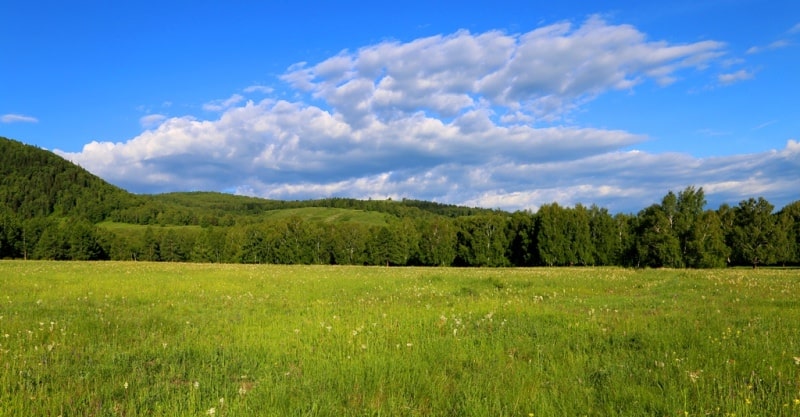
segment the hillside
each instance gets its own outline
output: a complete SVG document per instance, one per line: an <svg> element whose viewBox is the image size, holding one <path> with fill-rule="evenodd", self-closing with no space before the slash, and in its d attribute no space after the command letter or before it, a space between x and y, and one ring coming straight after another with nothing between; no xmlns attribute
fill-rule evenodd
<svg viewBox="0 0 800 417"><path fill-rule="evenodd" d="M0 210L22 219L41 217L73 217L82 218L94 223L105 221L143 225L230 225L241 222L249 223L263 219L266 212L270 212L266 217L279 218L297 215L314 219L328 216L317 210L299 210L312 208L341 209L332 217L358 221L363 218L370 225L387 215L402 217L410 216L441 215L452 217L488 212L487 210L411 200L394 201L368 201L340 198L300 201L279 201L214 192L179 192L154 195L135 195L110 184L80 167L49 151L0 136ZM376 212L373 216L364 212ZM274 213L285 210L283 214Z"/></svg>
<svg viewBox="0 0 800 417"><path fill-rule="evenodd" d="M138 200L136 196L110 184L80 167L48 151L0 136L0 208L7 210L24 219L54 215L58 216L81 217L93 222L101 221L120 208L129 207L137 204Z"/></svg>
<svg viewBox="0 0 800 417"><path fill-rule="evenodd" d="M415 200L362 200L335 197L315 200L283 201L215 192L176 192L152 195L135 195L108 183L80 167L49 151L0 136L0 215L14 219L14 224L33 219L82 219L91 224L153 226L217 226L228 227L238 224L252 224L290 218L299 218L306 221L332 224L343 223L359 223L365 226L381 226L394 219L411 218L416 219L441 217L454 218L479 214L491 214L492 210L473 208ZM42 230L50 226L38 225L30 229Z"/></svg>

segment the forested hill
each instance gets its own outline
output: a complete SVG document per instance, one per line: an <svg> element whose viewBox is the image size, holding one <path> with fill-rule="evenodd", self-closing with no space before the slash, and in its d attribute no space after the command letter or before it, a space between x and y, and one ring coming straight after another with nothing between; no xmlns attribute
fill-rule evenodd
<svg viewBox="0 0 800 417"><path fill-rule="evenodd" d="M103 220L116 210L137 204L137 196L110 184L80 167L51 152L0 136L0 210L4 209L23 219L48 216L79 217L95 222Z"/></svg>
<svg viewBox="0 0 800 417"><path fill-rule="evenodd" d="M463 207L415 200L391 201L367 201L343 198L297 201L280 201L212 192L185 192L154 195L135 195L110 184L80 167L51 152L0 136L0 212L10 213L21 220L41 217L80 218L95 224L105 220L140 225L183 226L189 225L230 224L244 221L251 222L267 211L316 207L379 212L401 217L429 214L455 217L492 212L485 209Z"/></svg>

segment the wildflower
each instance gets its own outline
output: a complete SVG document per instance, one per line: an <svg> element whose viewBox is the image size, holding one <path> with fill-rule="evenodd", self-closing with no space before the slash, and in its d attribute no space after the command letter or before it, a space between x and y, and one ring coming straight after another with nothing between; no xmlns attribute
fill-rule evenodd
<svg viewBox="0 0 800 417"><path fill-rule="evenodd" d="M208 415L214 415L216 413L216 409L215 407L211 407L206 413Z"/></svg>
<svg viewBox="0 0 800 417"><path fill-rule="evenodd" d="M746 398L745 401L746 404L749 405L753 402L751 400L750 398Z"/></svg>
<svg viewBox="0 0 800 417"><path fill-rule="evenodd" d="M199 381L195 381L193 384L193 386L195 389L199 389L200 383L199 385Z"/></svg>
<svg viewBox="0 0 800 417"><path fill-rule="evenodd" d="M125 390L127 390L129 386L128 382L126 382L128 381L124 382L123 386Z"/></svg>
<svg viewBox="0 0 800 417"><path fill-rule="evenodd" d="M800 356L796 356L794 357L793 358L796 365L800 365Z"/></svg>
<svg viewBox="0 0 800 417"><path fill-rule="evenodd" d="M795 406L800 405L800 398L796 398L796 400L795 398L793 402Z"/></svg>
<svg viewBox="0 0 800 417"><path fill-rule="evenodd" d="M699 379L702 372L702 370L699 370L695 371L689 371L688 373L692 383L694 383Z"/></svg>

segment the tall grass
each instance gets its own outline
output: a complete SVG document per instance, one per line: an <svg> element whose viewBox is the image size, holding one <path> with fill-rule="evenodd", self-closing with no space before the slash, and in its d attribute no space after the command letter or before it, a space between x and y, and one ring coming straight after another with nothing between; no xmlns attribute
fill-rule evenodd
<svg viewBox="0 0 800 417"><path fill-rule="evenodd" d="M193 416L308 415L623 416L799 416L800 409L800 270L719 270L711 271L598 269L449 269L112 263L0 262L0 416Z"/></svg>

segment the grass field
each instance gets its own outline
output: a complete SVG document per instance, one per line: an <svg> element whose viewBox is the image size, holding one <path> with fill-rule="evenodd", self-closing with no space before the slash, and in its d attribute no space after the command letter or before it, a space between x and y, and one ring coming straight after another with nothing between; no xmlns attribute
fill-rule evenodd
<svg viewBox="0 0 800 417"><path fill-rule="evenodd" d="M303 416L451 416L800 416L800 270L742 269L701 271L600 269L448 269L116 263L73 263L0 261L0 416Z"/></svg>

